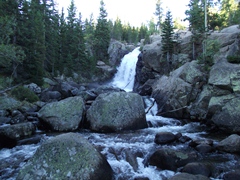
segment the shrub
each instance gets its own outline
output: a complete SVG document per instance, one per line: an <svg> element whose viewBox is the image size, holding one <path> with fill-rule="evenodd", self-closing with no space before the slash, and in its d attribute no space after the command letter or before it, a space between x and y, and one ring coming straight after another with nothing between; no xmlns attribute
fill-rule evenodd
<svg viewBox="0 0 240 180"><path fill-rule="evenodd" d="M229 63L233 63L238 64L240 63L240 55L236 55L238 56L228 56L227 59Z"/></svg>
<svg viewBox="0 0 240 180"><path fill-rule="evenodd" d="M214 55L219 52L220 47L219 42L217 40L213 40L207 39L205 43L206 49L206 54L201 54L198 58L200 64L204 64L206 70L209 70L214 63Z"/></svg>
<svg viewBox="0 0 240 180"><path fill-rule="evenodd" d="M31 103L34 102L38 101L39 99L37 95L29 89L22 86L20 86L16 88L11 91L11 94L17 99L21 101L25 100Z"/></svg>

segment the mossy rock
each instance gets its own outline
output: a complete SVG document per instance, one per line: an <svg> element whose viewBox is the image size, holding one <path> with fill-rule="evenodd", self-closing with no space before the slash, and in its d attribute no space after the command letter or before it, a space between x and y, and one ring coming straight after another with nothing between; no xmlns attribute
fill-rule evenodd
<svg viewBox="0 0 240 180"><path fill-rule="evenodd" d="M81 96L77 96L75 97L70 97L60 101L56 102L49 103L40 109L38 113L39 115L40 120L44 122L44 124L48 124L51 129L51 130L58 131L73 131L77 129L82 121L83 114L85 110L85 105L83 100Z"/></svg>
<svg viewBox="0 0 240 180"><path fill-rule="evenodd" d="M4 96L0 96L0 106L1 104L0 109L3 110L12 110L20 108L22 104L21 102L11 97Z"/></svg>
<svg viewBox="0 0 240 180"><path fill-rule="evenodd" d="M87 119L90 123L90 129L95 131L102 132L117 132L125 130L133 130L145 128L147 127L147 125L143 100L141 96L135 93L119 92L114 92L112 93L104 93L99 95L87 112Z"/></svg>
<svg viewBox="0 0 240 180"><path fill-rule="evenodd" d="M111 180L113 175L112 170L110 166L106 160L85 138L78 134L74 133L67 133L52 138L43 143L37 150L33 157L28 161L20 171L16 179L19 180L38 180L42 179L49 180L55 179L62 180L70 179L68 180Z"/></svg>

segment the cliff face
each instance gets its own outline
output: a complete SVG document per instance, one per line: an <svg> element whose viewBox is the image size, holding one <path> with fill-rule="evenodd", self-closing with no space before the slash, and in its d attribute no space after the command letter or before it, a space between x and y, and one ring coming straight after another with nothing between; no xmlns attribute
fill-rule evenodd
<svg viewBox="0 0 240 180"><path fill-rule="evenodd" d="M162 58L161 45L161 40L158 38L153 38L152 43L143 47L142 55L140 56L141 66L137 66L137 72L134 90L143 95L150 95L155 98L158 105L158 114L164 116L177 118L181 119L186 118L194 120L201 120L211 122L218 126L220 128L229 132L240 133L240 63L229 63L227 59L231 58L240 59L240 30L237 25L222 30L221 32L214 32L208 35L208 40L214 40L219 45L219 51L213 55L213 64L206 69L204 64L199 63L199 61L193 59L192 53L191 32L180 32L179 35L178 54L173 56L171 63L167 62ZM200 45L196 45L195 54L200 54Z"/></svg>

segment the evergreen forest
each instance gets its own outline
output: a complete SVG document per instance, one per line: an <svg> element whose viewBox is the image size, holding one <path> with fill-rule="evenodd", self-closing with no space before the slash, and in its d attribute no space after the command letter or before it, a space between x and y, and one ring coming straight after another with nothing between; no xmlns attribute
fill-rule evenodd
<svg viewBox="0 0 240 180"><path fill-rule="evenodd" d="M172 53L171 39L173 35L173 29L184 29L178 19L172 20L170 11L167 12L166 17L167 22L162 22L163 14L163 10L161 0L156 0L156 11L152 14L156 16L157 22L155 23L153 18L147 25L144 24L140 27L133 27L128 23L124 25L119 17L114 21L108 19L108 14L103 0L100 1L99 8L99 15L96 22L92 15L86 19L82 19L81 13L78 12L73 0L72 0L66 11L57 9L54 0L0 0L0 80L6 84L17 83L27 81L33 82L39 85L43 85L43 77L53 77L63 75L71 77L75 73L85 80L97 73L96 64L100 60L108 64L108 48L111 38L126 43L137 44L141 39L145 39L145 43L149 43L149 36L153 34L162 34L162 37L165 41L164 52L168 53ZM240 23L240 6L238 1L234 0L207 0L208 29L215 30L219 30L227 26ZM204 32L204 16L205 0L190 0L186 14L186 18L189 22L189 30L195 33L196 39L198 34Z"/></svg>

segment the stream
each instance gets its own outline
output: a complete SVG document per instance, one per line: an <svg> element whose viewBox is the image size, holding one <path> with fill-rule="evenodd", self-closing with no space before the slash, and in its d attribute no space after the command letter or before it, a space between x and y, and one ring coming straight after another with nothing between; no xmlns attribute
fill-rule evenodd
<svg viewBox="0 0 240 180"><path fill-rule="evenodd" d="M190 137L192 139L211 139L214 143L218 142L218 137L212 136L205 131L205 126L197 122L183 122L177 119L167 118L155 115L157 111L157 106L155 103L146 116L148 124L148 128L135 131L127 131L119 133L111 133L107 134L99 133L94 133L86 129L82 129L75 133L80 133L87 139L104 155L114 171L115 180L135 180L139 179L160 180L164 180L175 175L177 172L157 169L157 167L146 164L146 159L157 149L166 147L174 149L184 149L189 145L182 143L175 143L164 145L158 145L154 143L154 139L157 132L170 132L174 134L180 133L184 136ZM4 167L0 171L0 179L15 180L19 170L25 163L28 159L32 157L38 147L46 140L56 135L55 133L49 134L39 131L35 136L41 136L42 141L37 144L20 145L10 149L5 148L0 150L0 167ZM116 75L111 85L125 89L127 92L132 90L135 73L135 69L137 58L140 52L138 47L135 50L124 57ZM212 153L208 156L207 160L226 159L218 162L219 170L216 174L212 174L211 179L221 179L222 176L221 167L229 169L237 164L240 161L233 155L225 153L220 154ZM155 100L148 97L143 97L146 105L146 112ZM134 62L130 61L133 59Z"/></svg>

